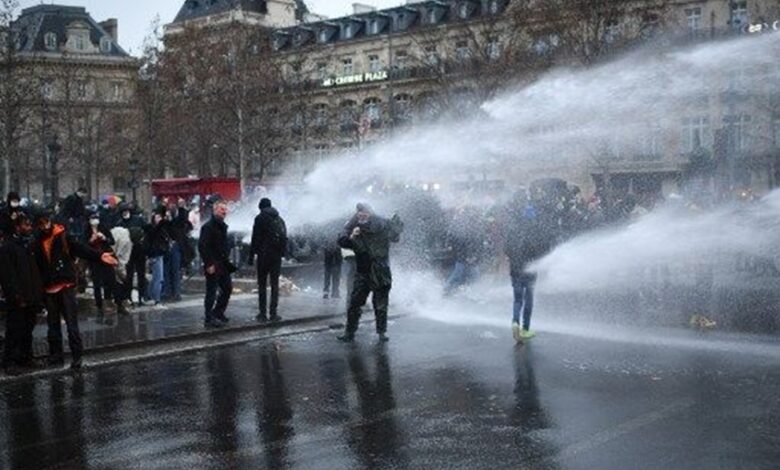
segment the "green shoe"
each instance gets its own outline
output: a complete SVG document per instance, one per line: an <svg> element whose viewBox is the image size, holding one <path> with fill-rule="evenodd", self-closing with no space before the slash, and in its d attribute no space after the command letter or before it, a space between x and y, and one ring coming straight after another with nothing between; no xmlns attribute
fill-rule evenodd
<svg viewBox="0 0 780 470"><path fill-rule="evenodd" d="M521 338L524 340L533 339L536 335L536 333L530 330L527 330L523 329L521 334Z"/></svg>
<svg viewBox="0 0 780 470"><path fill-rule="evenodd" d="M521 330L520 326L518 322L513 322L512 325L512 331L513 337L516 342L522 342L521 331Z"/></svg>

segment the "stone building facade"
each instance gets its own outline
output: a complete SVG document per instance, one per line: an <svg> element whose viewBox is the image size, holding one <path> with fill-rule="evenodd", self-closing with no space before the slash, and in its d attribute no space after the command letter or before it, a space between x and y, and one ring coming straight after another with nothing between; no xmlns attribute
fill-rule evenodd
<svg viewBox="0 0 780 470"><path fill-rule="evenodd" d="M81 186L87 187L95 198L103 194L128 193L128 162L133 156L134 142L132 138L134 90L138 74L138 62L119 46L117 19L96 22L84 8L54 5L41 5L25 9L11 24L9 47L3 54L6 91L16 95L17 101L3 104L13 117L4 121L5 129L13 128L6 140L2 182L5 189L18 191L34 200L50 202L66 196Z"/></svg>
<svg viewBox="0 0 780 470"><path fill-rule="evenodd" d="M281 152L283 162L294 162L304 172L311 164L336 152L358 148L383 139L407 127L429 122L446 109L467 113L506 81L503 73L517 74L517 69L502 67L502 59L519 46L541 55L559 40L551 34L544 40L519 32L511 0L431 0L407 2L404 6L381 10L357 4L353 15L332 19L314 18L301 2L258 2L250 17L252 22L267 29L299 106L285 124L295 137ZM558 177L574 183L590 194L606 184L615 190L656 196L678 190L678 183L691 166L692 155L702 150L712 158L729 158L728 189L751 188L760 193L777 185L780 126L776 106L766 107L762 101L773 92L753 97L734 88L713 87L700 105L692 106L681 104L679 120L650 138L645 152L611 158L609 165L572 158L577 164L508 172L500 166L478 174L451 175L449 183L469 190L524 186L541 177ZM773 0L674 0L665 2L635 1L635 17L604 19L603 41L630 30L636 39L642 39L646 28L661 24L657 32L669 42L696 43L770 31L780 25L780 2ZM208 24L212 17L200 2L187 1L176 21L166 29L172 34L185 23ZM545 26L530 19L526 29L543 30ZM271 4L287 4L274 19ZM711 77L714 82L729 82L734 77ZM224 0L225 7L245 8Z"/></svg>

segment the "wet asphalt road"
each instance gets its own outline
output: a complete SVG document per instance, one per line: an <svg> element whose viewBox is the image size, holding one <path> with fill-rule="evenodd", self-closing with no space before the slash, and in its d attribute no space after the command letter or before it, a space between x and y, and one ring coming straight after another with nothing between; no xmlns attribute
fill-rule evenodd
<svg viewBox="0 0 780 470"><path fill-rule="evenodd" d="M363 325L357 345L341 345L330 332L305 334L193 354L103 368L70 375L19 380L0 387L0 469L95 469L343 468L554 468L771 469L780 463L780 351L776 342L744 352L737 342L705 349L608 341L561 333L545 332L523 348L514 347L508 328L481 326L452 326L410 316L390 324L391 343L377 346L370 325Z"/></svg>

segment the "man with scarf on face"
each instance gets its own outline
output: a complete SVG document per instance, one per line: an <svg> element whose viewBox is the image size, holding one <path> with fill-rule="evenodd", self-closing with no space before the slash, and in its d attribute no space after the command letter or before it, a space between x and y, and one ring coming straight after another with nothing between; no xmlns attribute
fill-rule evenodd
<svg viewBox="0 0 780 470"><path fill-rule="evenodd" d="M0 213L0 231L3 236L8 237L12 237L15 233L15 221L22 209L21 206L21 199L18 193L14 192L9 192L6 201L6 205Z"/></svg>
<svg viewBox="0 0 780 470"><path fill-rule="evenodd" d="M76 297L77 278L74 263L74 256L93 262L100 262L109 266L117 266L117 260L109 253L102 253L83 244L75 237L67 233L66 228L53 222L51 212L42 209L37 216L38 235L35 244L37 263L43 280L44 300L48 316L49 365L64 365L63 344L61 326L61 318L65 321L72 358L71 369L81 369L83 348L78 323L78 305Z"/></svg>
<svg viewBox="0 0 780 470"><path fill-rule="evenodd" d="M0 284L6 297L8 308L6 319L7 340L5 346L3 364L7 372L13 374L17 372L17 368L33 367L33 331L38 315L43 309L44 296L42 279L36 263L35 246L33 236L33 225L28 215L20 211L14 221L14 234L4 240L0 249Z"/></svg>
<svg viewBox="0 0 780 470"><path fill-rule="evenodd" d="M392 278L389 260L390 243L398 242L403 229L403 224L397 214L388 220L375 215L369 205L362 203L357 205L357 213L347 224L339 238L339 245L343 248L353 250L356 258L356 272L351 296L348 302L348 316L345 334L337 338L342 342L352 342L357 330L363 307L371 294L376 318L376 330L382 343L389 340L386 334L389 302L389 294L392 284Z"/></svg>
<svg viewBox="0 0 780 470"><path fill-rule="evenodd" d="M89 265L92 278L94 295L98 314L98 322L105 322L105 314L103 302L104 298L114 299L117 314L127 316L128 312L122 300L122 296L116 285L116 274L112 266L108 266L99 261L92 261ZM113 255L113 246L115 242L109 228L101 220L99 212L94 212L89 215L88 222L82 242L92 249L101 253L109 253Z"/></svg>

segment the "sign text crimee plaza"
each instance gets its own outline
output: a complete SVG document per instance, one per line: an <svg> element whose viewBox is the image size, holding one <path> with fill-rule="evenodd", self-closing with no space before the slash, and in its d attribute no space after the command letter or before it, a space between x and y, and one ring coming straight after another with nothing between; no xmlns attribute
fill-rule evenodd
<svg viewBox="0 0 780 470"><path fill-rule="evenodd" d="M323 79L322 86L325 87L329 87L347 85L383 81L388 79L388 71L379 71L377 72L369 72L360 74L348 75L332 78Z"/></svg>

